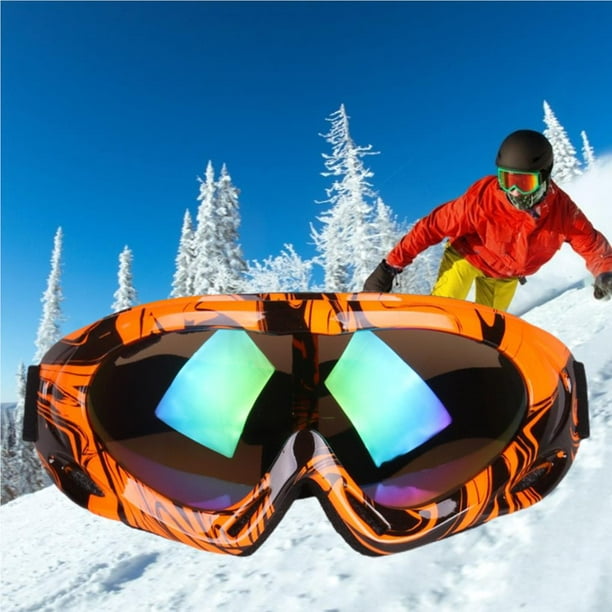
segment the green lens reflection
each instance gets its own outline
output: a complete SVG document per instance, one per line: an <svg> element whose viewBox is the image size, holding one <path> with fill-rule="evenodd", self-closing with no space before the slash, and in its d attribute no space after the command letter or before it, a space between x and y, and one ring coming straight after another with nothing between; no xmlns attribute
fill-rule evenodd
<svg viewBox="0 0 612 612"><path fill-rule="evenodd" d="M451 418L442 403L420 376L384 342L372 332L364 330L354 333L345 350L325 381L327 387L352 423L378 468L385 462L407 453L416 448L451 424Z"/></svg>
<svg viewBox="0 0 612 612"><path fill-rule="evenodd" d="M172 428L193 440L229 458L233 457L248 416L257 398L274 372L275 368L244 330L217 330L193 355L181 369L160 401L155 411L157 417Z"/></svg>

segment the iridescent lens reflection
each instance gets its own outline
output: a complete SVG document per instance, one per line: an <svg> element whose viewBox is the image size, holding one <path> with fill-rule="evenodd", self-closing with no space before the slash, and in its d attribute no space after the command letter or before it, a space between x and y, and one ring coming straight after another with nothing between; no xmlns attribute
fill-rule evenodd
<svg viewBox="0 0 612 612"><path fill-rule="evenodd" d="M155 413L160 420L189 438L229 458L233 456L248 416L258 396L274 372L274 367L244 330L217 330L194 354L183 366L158 404Z"/></svg>
<svg viewBox="0 0 612 612"><path fill-rule="evenodd" d="M378 468L383 463L410 452L447 427L451 422L451 417L439 399L417 373L384 342L372 332L364 330L355 333L327 378L325 384L352 423Z"/></svg>

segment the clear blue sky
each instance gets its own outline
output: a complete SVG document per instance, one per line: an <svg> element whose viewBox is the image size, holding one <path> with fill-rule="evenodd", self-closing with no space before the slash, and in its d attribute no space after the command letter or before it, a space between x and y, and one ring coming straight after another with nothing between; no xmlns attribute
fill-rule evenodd
<svg viewBox="0 0 612 612"><path fill-rule="evenodd" d="M492 172L496 148L506 134L518 128L544 129L542 102L547 100L579 150L581 130L586 130L597 154L612 151L611 78L610 74L612 2L485 3L321 2L2 2L2 401L13 401L16 365L31 361L55 230L63 227L64 334L110 313L120 252L127 243L134 253L133 274L140 303L162 299L169 294L182 218L186 207L195 215L198 182L209 159L218 171L224 162L241 192L241 241L246 259L260 259L278 253L287 241L305 258L313 255L308 226L324 208L314 202L325 198L322 155L330 147L319 134L328 131L327 117L344 102L351 120L351 132L357 145L371 144L380 155L367 158L376 190L400 218L412 220L460 193L479 176Z"/></svg>

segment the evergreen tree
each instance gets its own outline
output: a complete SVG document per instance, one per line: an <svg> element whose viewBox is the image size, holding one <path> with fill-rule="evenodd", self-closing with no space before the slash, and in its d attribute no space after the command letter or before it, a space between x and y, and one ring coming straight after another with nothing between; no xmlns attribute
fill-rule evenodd
<svg viewBox="0 0 612 612"><path fill-rule="evenodd" d="M218 182L215 202L216 206L215 211L217 219L217 250L220 255L220 268L218 272L216 285L214 289L216 293L231 293L238 292L244 281L244 274L247 268L239 242L240 215L239 210L239 191L233 184L225 164L223 164Z"/></svg>
<svg viewBox="0 0 612 612"><path fill-rule="evenodd" d="M376 201L375 212L375 218L373 226L371 257L375 260L375 266L381 261L396 244L403 234L401 230L398 222L393 212L384 202L379 196Z"/></svg>
<svg viewBox="0 0 612 612"><path fill-rule="evenodd" d="M0 463L1 473L0 504L6 503L14 499L20 495L20 478L19 471L21 443L18 436L18 424L16 420L15 408L9 408L5 410L3 406L2 415L2 443L0 449Z"/></svg>
<svg viewBox="0 0 612 612"><path fill-rule="evenodd" d="M6 434L6 442L2 439L2 486L1 499L3 503L23 494L35 491L47 485L49 481L44 472L39 461L33 444L22 440L23 418L25 399L26 376L24 364L20 364L17 374L17 404L11 415ZM61 337L60 324L62 319L61 304L63 297L61 287L61 260L63 236L62 228L58 227L55 235L51 259L51 268L46 288L41 299L43 310L35 342L36 350L33 363L39 363L45 354Z"/></svg>
<svg viewBox="0 0 612 612"><path fill-rule="evenodd" d="M245 274L247 278L244 282L244 291L256 293L261 292L305 292L311 290L311 277L313 264L312 260L303 260L295 251L291 244L285 244L281 255L268 257L261 263L256 260L250 262Z"/></svg>
<svg viewBox="0 0 612 612"><path fill-rule="evenodd" d="M192 281L194 294L212 294L216 292L216 279L221 266L222 258L218 246L216 223L217 219L215 199L217 187L215 183L213 166L210 160L206 167L205 180L198 178L200 185L200 191L197 199L200 203L198 207L196 228L193 243L195 255L193 261Z"/></svg>
<svg viewBox="0 0 612 612"><path fill-rule="evenodd" d="M118 288L113 295L114 301L111 307L113 312L118 312L130 308L135 304L137 297L137 293L133 286L132 266L133 256L132 252L126 245L119 256L118 283Z"/></svg>
<svg viewBox="0 0 612 612"><path fill-rule="evenodd" d="M191 215L187 208L184 215L179 245L175 261L175 271L172 284L171 298L194 295L193 282L194 242L194 230Z"/></svg>
<svg viewBox="0 0 612 612"><path fill-rule="evenodd" d="M554 159L554 165L552 174L552 178L559 183L565 183L582 174L576 154L576 152L567 135L565 130L556 117L548 103L544 100L544 123L547 126L543 133L551 143L553 149Z"/></svg>
<svg viewBox="0 0 612 612"><path fill-rule="evenodd" d="M0 503L5 504L20 495L20 472L21 436L19 431L19 424L23 422L23 408L20 404L22 389L21 381L25 379L25 367L21 362L17 374L17 391L18 399L16 407L8 407L2 410L1 430L2 434L0 451L1 469L1 484Z"/></svg>
<svg viewBox="0 0 612 612"><path fill-rule="evenodd" d="M595 157L594 150L590 144L586 133L583 129L581 132L582 144L583 142L582 151L585 169L588 170L592 169L595 164Z"/></svg>
<svg viewBox="0 0 612 612"><path fill-rule="evenodd" d="M396 277L397 286L396 291L407 294L424 295L430 295L438 275L439 266L443 255L444 243L442 242L430 247L416 256L410 265L405 268L403 272ZM416 221L406 230L401 232L398 241L414 224Z"/></svg>
<svg viewBox="0 0 612 612"><path fill-rule="evenodd" d="M60 281L61 277L61 256L63 236L62 228L58 227L54 239L54 245L51 260L51 270L47 282L47 287L42 297L43 311L39 325L35 342L36 350L34 362L38 364L49 348L61 338L60 323L62 319L61 310L61 303L63 298Z"/></svg>
<svg viewBox="0 0 612 612"><path fill-rule="evenodd" d="M17 373L17 401L14 409L9 410L3 417L1 458L2 480L0 503L5 503L22 495L36 491L50 484L39 460L34 445L30 442L23 441L22 435L25 399L26 379L25 365L20 363Z"/></svg>
<svg viewBox="0 0 612 612"><path fill-rule="evenodd" d="M11 443L17 444L22 436L22 432L16 430L23 425L25 401L26 381L26 369L24 364L20 361L16 375L16 392L17 400L14 414L15 414L16 429L13 442Z"/></svg>
<svg viewBox="0 0 612 612"><path fill-rule="evenodd" d="M321 175L334 178L331 188L325 189L328 199L322 202L330 204L330 208L317 218L323 226L319 231L311 226L311 236L319 254L317 261L323 266L325 291L352 291L360 289L366 278L376 264L377 250L372 241L376 232L373 226L373 202L377 196L368 180L374 175L363 163L363 158L377 153L371 151L372 146L359 146L354 143L349 130L349 118L342 104L339 109L326 118L332 124L328 134L321 134L332 147L332 155L324 155L326 171Z"/></svg>
<svg viewBox="0 0 612 612"><path fill-rule="evenodd" d="M191 277L192 281L192 290L194 294L214 294L238 292L242 286L244 273L247 267L238 241L239 237L238 229L240 224L239 205L239 191L233 184L226 166L223 165L219 180L215 181L213 165L209 160L206 171L205 180L200 180L199 206L197 216L197 223L192 242L193 254Z"/></svg>

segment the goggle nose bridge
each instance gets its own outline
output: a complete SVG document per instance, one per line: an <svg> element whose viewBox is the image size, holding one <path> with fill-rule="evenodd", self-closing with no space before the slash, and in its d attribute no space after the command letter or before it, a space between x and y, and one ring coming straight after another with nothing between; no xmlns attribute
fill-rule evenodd
<svg viewBox="0 0 612 612"><path fill-rule="evenodd" d="M343 508L368 525L380 536L391 528L391 525L379 511L361 495L357 498L350 490L350 483L332 469L328 474L325 468L340 465L334 457L332 449L321 434L311 429L302 429L292 434L285 442L269 473L270 496L272 503L277 502L282 506L284 499L292 497L295 490L306 483L314 484L313 491L326 513L332 512L337 515L336 509L330 509L330 505L326 503L328 495L321 487L321 479L329 486L331 496L338 496L338 482L342 486Z"/></svg>

